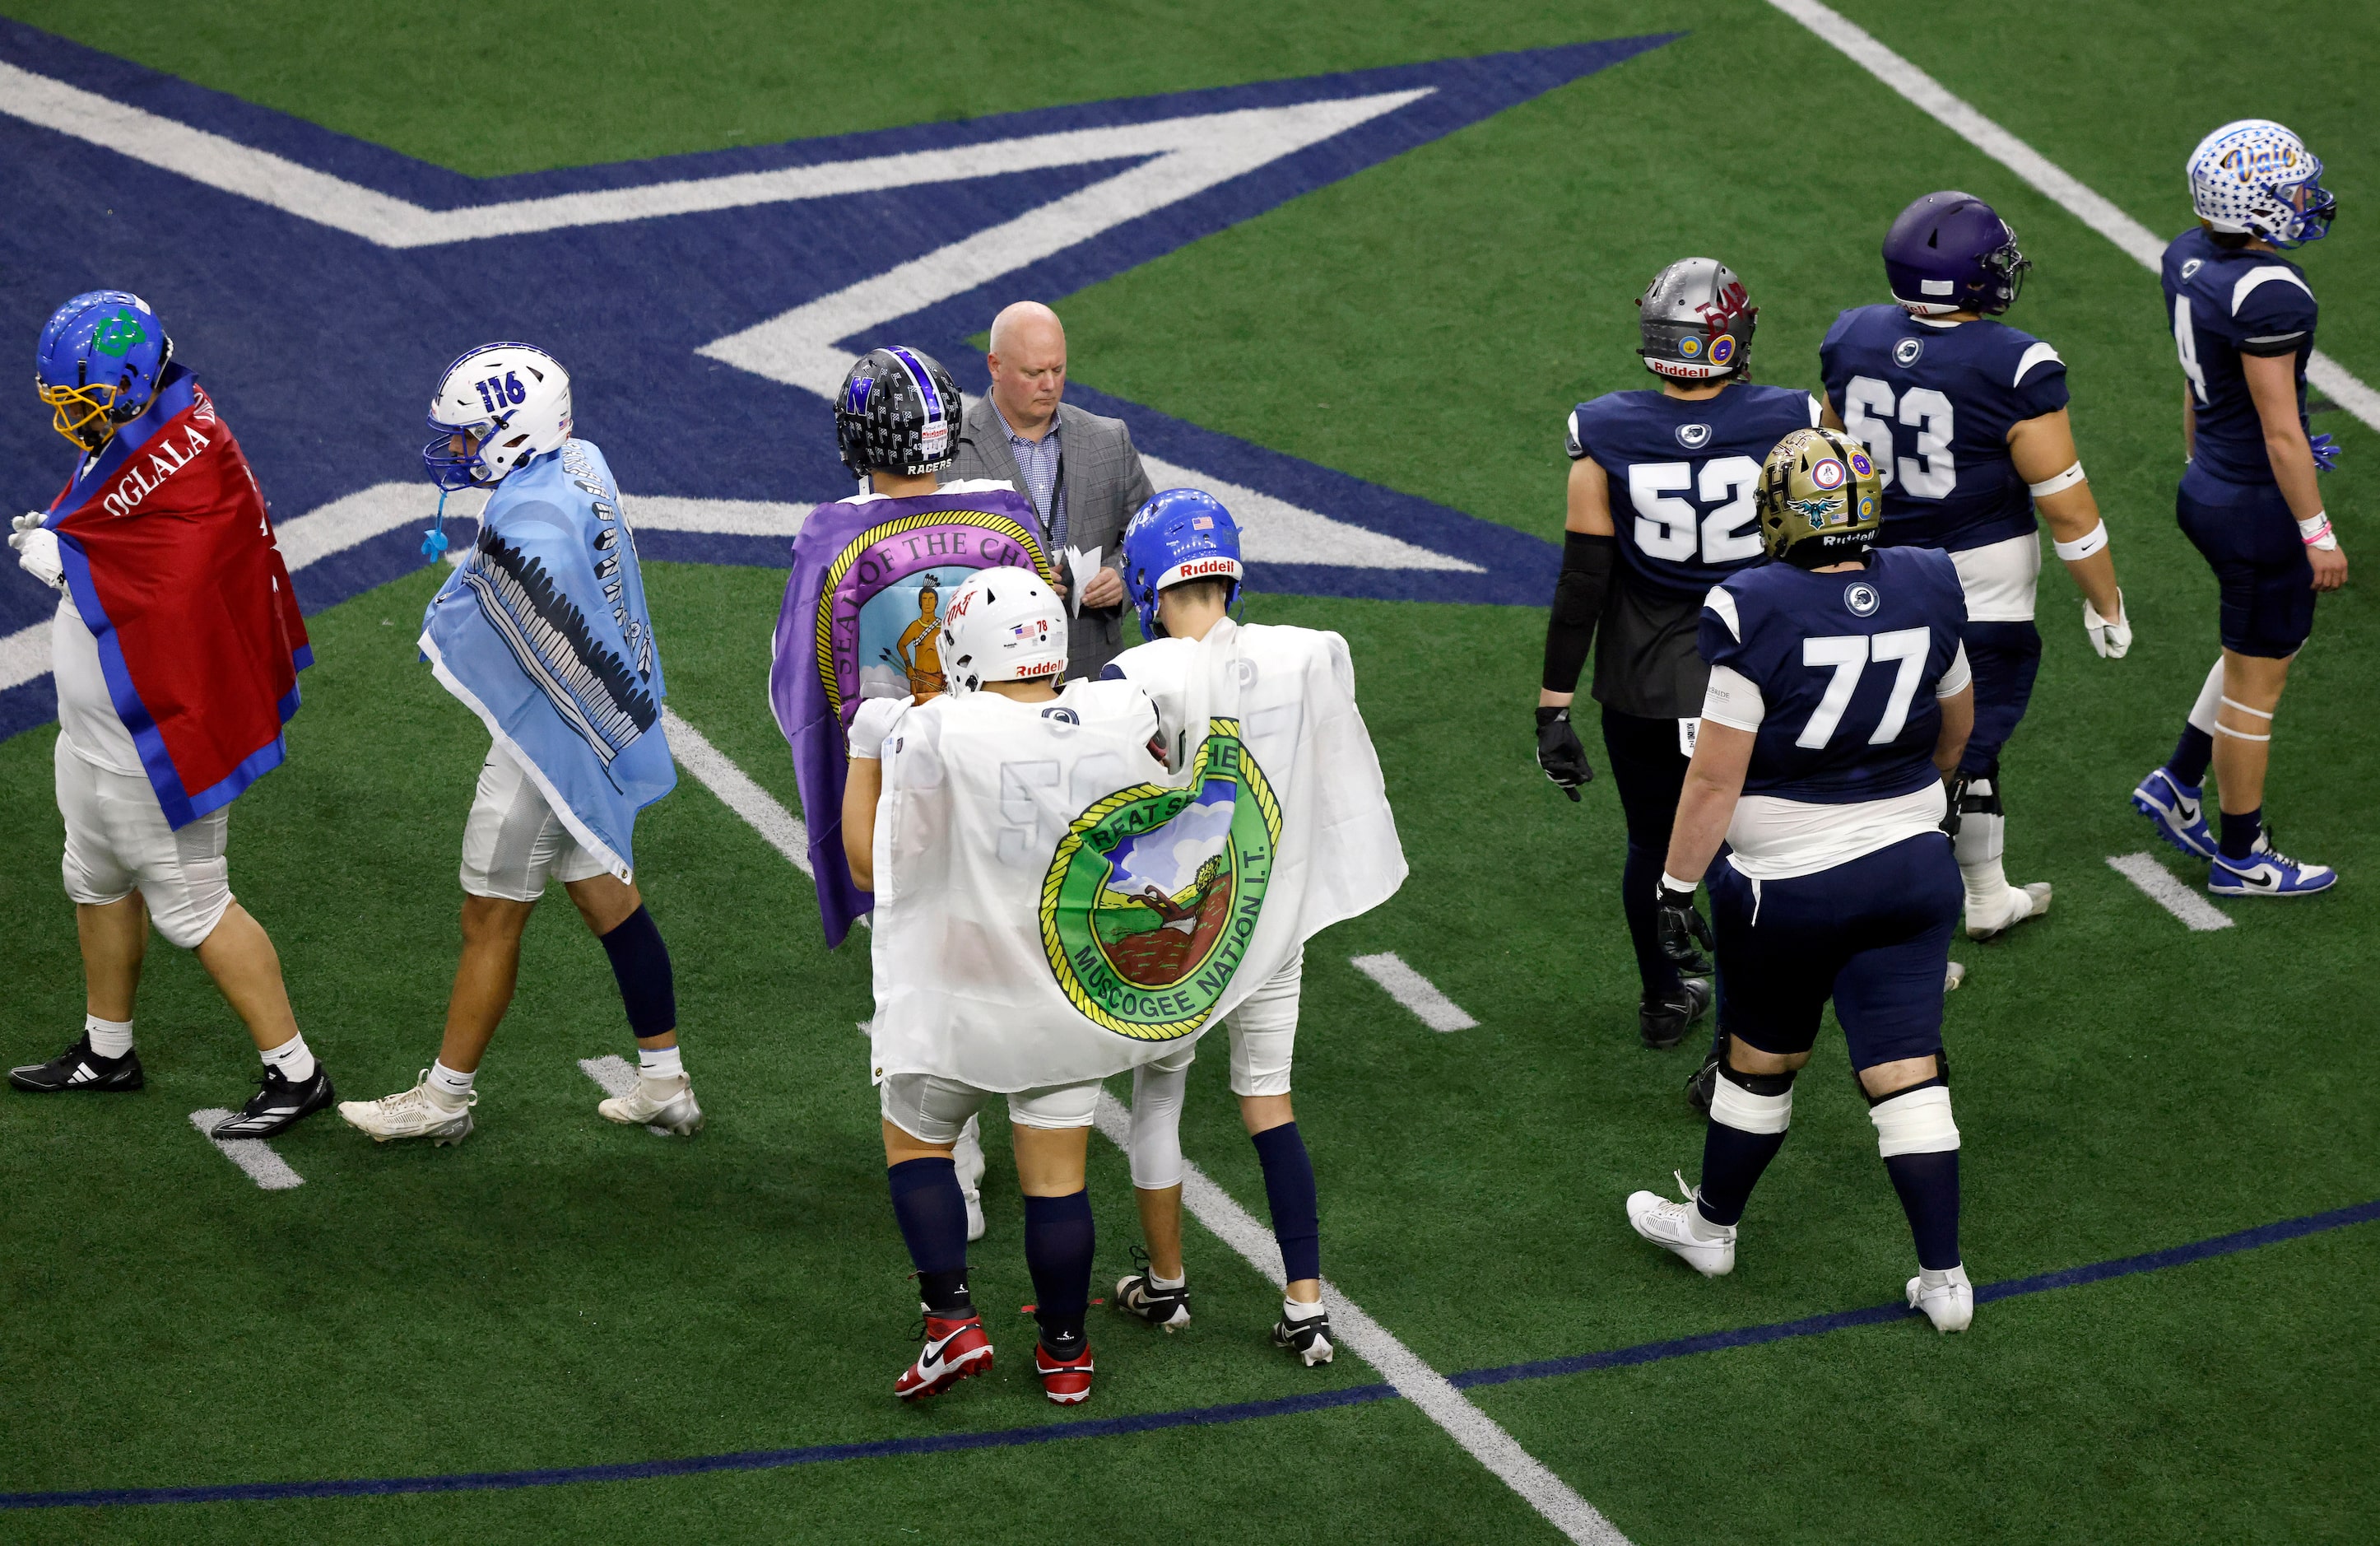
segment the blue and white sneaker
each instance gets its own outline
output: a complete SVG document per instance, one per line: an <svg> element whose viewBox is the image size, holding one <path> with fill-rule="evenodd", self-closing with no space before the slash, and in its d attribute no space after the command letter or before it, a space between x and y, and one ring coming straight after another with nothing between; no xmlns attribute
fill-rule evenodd
<svg viewBox="0 0 2380 1546"><path fill-rule="evenodd" d="M2218 846L2203 812L2200 790L2181 785L2164 766L2158 766L2142 779L2131 795L2131 806L2154 822L2162 840L2187 856L2204 859L2214 859Z"/></svg>
<svg viewBox="0 0 2380 1546"><path fill-rule="evenodd" d="M2282 854L2272 846L2269 829L2265 831L2247 858L2235 860L2217 854L2213 860L2207 883L2209 892L2219 896L2289 896L2309 895L2326 890L2335 884L2338 876L2329 867L2303 862Z"/></svg>

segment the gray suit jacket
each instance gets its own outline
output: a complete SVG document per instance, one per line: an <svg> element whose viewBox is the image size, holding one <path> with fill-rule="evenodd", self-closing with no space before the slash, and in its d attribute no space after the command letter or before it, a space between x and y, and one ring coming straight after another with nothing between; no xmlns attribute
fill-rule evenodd
<svg viewBox="0 0 2380 1546"><path fill-rule="evenodd" d="M1061 485L1065 489L1069 544L1085 552L1099 548L1102 566L1122 572L1121 541L1125 524L1155 493L1123 421L1089 413L1062 401L1058 409L1062 451ZM988 394L967 402L953 466L942 474L942 481L986 478L1010 481L1022 492L1025 485L1009 446L1006 429ZM1070 622L1069 677L1095 676L1123 649L1123 606L1084 610ZM1053 551L1049 556L1055 565L1062 556Z"/></svg>

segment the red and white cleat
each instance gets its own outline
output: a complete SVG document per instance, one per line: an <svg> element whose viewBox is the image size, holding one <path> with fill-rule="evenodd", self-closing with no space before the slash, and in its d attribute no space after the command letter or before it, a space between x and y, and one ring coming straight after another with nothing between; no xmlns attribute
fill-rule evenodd
<svg viewBox="0 0 2380 1546"><path fill-rule="evenodd" d="M1075 1405L1085 1401L1090 1393L1094 1369L1092 1356L1087 1341L1080 1353L1073 1359L1061 1360L1037 1343L1036 1355L1037 1369L1049 1400L1059 1405Z"/></svg>
<svg viewBox="0 0 2380 1546"><path fill-rule="evenodd" d="M895 1380L894 1394L905 1401L919 1400L943 1392L966 1378L991 1370L994 1350L977 1315L970 1313L953 1320L928 1314L925 1321L925 1346L913 1364Z"/></svg>

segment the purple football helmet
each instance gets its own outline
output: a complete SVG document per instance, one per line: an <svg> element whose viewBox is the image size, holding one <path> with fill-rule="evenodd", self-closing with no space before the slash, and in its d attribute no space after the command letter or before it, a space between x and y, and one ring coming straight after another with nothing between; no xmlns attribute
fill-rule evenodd
<svg viewBox="0 0 2380 1546"><path fill-rule="evenodd" d="M1961 190L1934 191L1912 203L1895 219L1882 245L1882 255L1893 298L1915 315L1936 315L1969 309L1984 315L2000 315L2017 298L2029 262L2017 247L2014 230L1985 201Z"/></svg>

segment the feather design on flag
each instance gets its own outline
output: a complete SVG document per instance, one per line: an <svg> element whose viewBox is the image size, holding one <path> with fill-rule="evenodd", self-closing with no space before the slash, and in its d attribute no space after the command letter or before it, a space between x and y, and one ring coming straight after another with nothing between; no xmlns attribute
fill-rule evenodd
<svg viewBox="0 0 2380 1546"><path fill-rule="evenodd" d="M459 578L480 599L483 613L525 674L539 685L567 724L581 736L607 766L656 723L659 708L636 671L595 638L580 610L558 590L540 563L486 527ZM603 560L616 568L616 557Z"/></svg>

